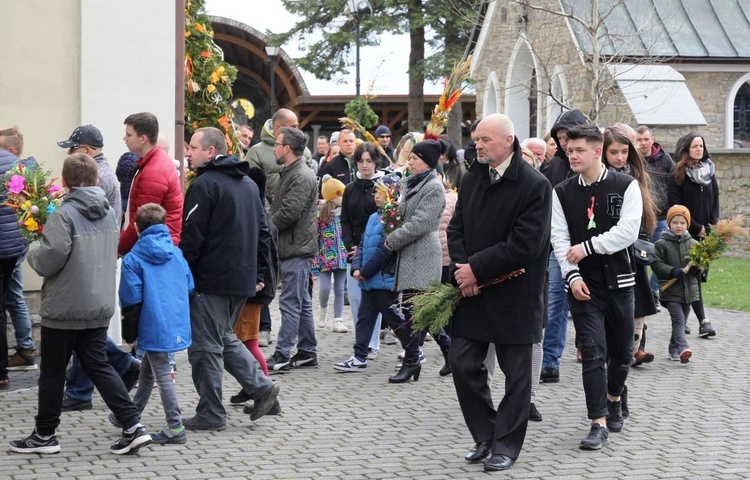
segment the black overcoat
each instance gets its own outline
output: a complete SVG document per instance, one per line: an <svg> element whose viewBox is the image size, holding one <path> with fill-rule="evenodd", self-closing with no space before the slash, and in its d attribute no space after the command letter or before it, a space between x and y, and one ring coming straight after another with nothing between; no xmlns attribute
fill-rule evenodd
<svg viewBox="0 0 750 480"><path fill-rule="evenodd" d="M470 264L479 284L521 268L525 269L524 275L482 289L479 296L461 299L450 325L450 335L500 344L530 344L540 342L545 318L548 282L547 269L550 246L552 187L546 178L523 160L519 143L516 137L511 163L501 179L491 184L487 165L475 162L464 176L455 211L447 230L449 251L452 262Z"/></svg>

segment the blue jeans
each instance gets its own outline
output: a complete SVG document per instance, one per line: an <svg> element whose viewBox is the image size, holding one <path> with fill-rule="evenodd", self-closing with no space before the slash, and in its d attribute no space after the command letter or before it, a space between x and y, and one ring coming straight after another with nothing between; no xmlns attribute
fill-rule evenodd
<svg viewBox="0 0 750 480"><path fill-rule="evenodd" d="M657 220L656 227L652 239L654 243L660 238L662 232L667 229L667 220ZM659 287L658 280L655 273L652 270L650 277L650 285L652 293L655 297L659 295Z"/></svg>
<svg viewBox="0 0 750 480"><path fill-rule="evenodd" d="M94 388L94 384L84 370L76 354L73 355L73 364L67 374L65 391L64 395L70 398L82 401L91 401ZM125 352L108 337L106 338L106 353L108 362L121 378L129 370L135 359L130 353Z"/></svg>
<svg viewBox="0 0 750 480"><path fill-rule="evenodd" d="M13 325L15 333L17 347L24 350L30 350L35 348L31 333L31 321L25 298L23 291L23 279L22 266L26 253L18 258L10 281L5 294L5 309L10 315Z"/></svg>
<svg viewBox="0 0 750 480"><path fill-rule="evenodd" d="M289 358L291 350L297 345L297 350L315 355L317 345L311 297L309 292L310 276L312 257L292 257L280 262L281 284L281 290L279 298L279 307L281 314L281 323L277 339L276 351Z"/></svg>
<svg viewBox="0 0 750 480"><path fill-rule="evenodd" d="M356 332L359 319L358 313L361 302L362 293L358 282L351 274L351 264L347 264L347 292L352 315L353 322ZM373 332L367 347L373 350L378 350L380 345L380 339L379 334L381 327L382 319L382 315L378 314L378 315L373 328Z"/></svg>
<svg viewBox="0 0 750 480"><path fill-rule="evenodd" d="M559 360L563 353L566 342L566 338L569 308L564 282L559 264L553 252L551 252L548 265L549 277L548 322L544 332L542 366L559 369Z"/></svg>

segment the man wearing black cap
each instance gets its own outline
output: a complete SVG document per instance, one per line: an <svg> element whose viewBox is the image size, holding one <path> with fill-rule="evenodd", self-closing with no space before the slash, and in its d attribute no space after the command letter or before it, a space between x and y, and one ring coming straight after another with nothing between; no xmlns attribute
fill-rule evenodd
<svg viewBox="0 0 750 480"><path fill-rule="evenodd" d="M120 196L120 185L114 171L103 153L103 138L100 130L92 125L84 125L76 128L70 136L68 140L58 142L58 146L68 149L68 154L80 153L84 153L92 157L96 161L98 169L98 186L104 190L107 199L114 210L118 219L121 217L122 206Z"/></svg>
<svg viewBox="0 0 750 480"><path fill-rule="evenodd" d="M395 159L394 150L392 143L391 132L389 128L385 125L381 125L376 128L374 135L377 141L386 153L392 164Z"/></svg>

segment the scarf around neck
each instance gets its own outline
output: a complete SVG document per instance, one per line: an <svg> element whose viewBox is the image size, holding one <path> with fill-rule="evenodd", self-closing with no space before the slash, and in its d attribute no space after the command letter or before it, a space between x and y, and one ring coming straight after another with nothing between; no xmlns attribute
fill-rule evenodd
<svg viewBox="0 0 750 480"><path fill-rule="evenodd" d="M686 167L686 176L694 183L699 185L706 186L710 184L715 174L715 164L708 158L704 160L701 160L696 167Z"/></svg>
<svg viewBox="0 0 750 480"><path fill-rule="evenodd" d="M423 173L416 175L412 175L407 178L406 185L409 190L414 188L432 173L435 169L431 169Z"/></svg>

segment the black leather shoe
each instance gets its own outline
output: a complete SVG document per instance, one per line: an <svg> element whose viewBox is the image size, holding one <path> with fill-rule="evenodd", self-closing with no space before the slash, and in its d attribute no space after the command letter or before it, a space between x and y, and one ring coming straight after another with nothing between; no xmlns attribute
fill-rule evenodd
<svg viewBox="0 0 750 480"><path fill-rule="evenodd" d="M485 464L483 469L486 471L499 471L506 470L510 468L515 464L515 460L502 454L493 455Z"/></svg>
<svg viewBox="0 0 750 480"><path fill-rule="evenodd" d="M559 370L551 367L543 367L540 376L540 381L544 383L559 383Z"/></svg>
<svg viewBox="0 0 750 480"><path fill-rule="evenodd" d="M534 403L531 403L530 406L529 417L529 421L541 422L543 419L541 414L536 407Z"/></svg>
<svg viewBox="0 0 750 480"><path fill-rule="evenodd" d="M478 462L490 455L491 451L491 440L488 440L477 443L465 456L465 460L473 463Z"/></svg>

